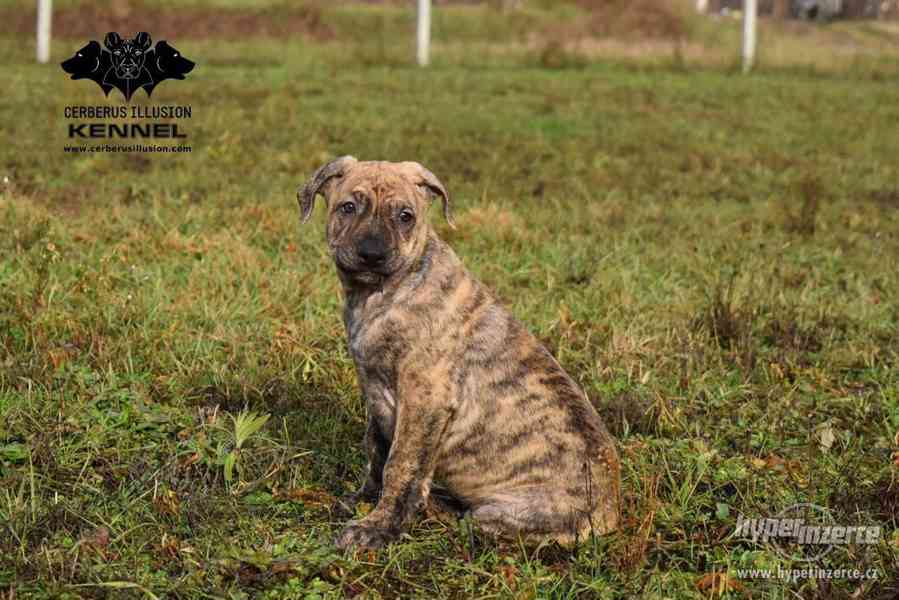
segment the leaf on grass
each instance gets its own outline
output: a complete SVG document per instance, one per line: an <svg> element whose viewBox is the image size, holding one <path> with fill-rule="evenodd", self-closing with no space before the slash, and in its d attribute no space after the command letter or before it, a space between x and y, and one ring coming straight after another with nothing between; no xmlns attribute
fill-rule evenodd
<svg viewBox="0 0 899 600"><path fill-rule="evenodd" d="M826 452L831 448L836 438L832 424L828 422L819 426L817 433L821 449Z"/></svg>
<svg viewBox="0 0 899 600"><path fill-rule="evenodd" d="M186 468L194 464L200 460L200 455L196 452L184 458L181 462L181 467Z"/></svg>
<svg viewBox="0 0 899 600"><path fill-rule="evenodd" d="M153 594L150 590L136 583L127 581L109 581L105 582L80 584L73 585L73 587L94 587L116 589L124 590L127 589L136 589L140 591L145 595L152 600L159 600L157 596Z"/></svg>
<svg viewBox="0 0 899 600"><path fill-rule="evenodd" d="M299 561L283 560L276 560L271 563L269 569L270 573L274 575L291 573L299 568Z"/></svg>
<svg viewBox="0 0 899 600"><path fill-rule="evenodd" d="M174 516L178 516L180 513L180 500L174 490L167 489L162 491L154 497L153 502L154 506L159 513Z"/></svg>
<svg viewBox="0 0 899 600"><path fill-rule="evenodd" d="M83 545L97 549L105 549L109 544L109 536L110 532L106 526L100 526L81 539Z"/></svg>
<svg viewBox="0 0 899 600"><path fill-rule="evenodd" d="M80 539L79 545L86 551L93 552L104 561L108 561L110 557L108 556L107 551L110 541L109 537L110 533L108 527L102 526L95 529Z"/></svg>
<svg viewBox="0 0 899 600"><path fill-rule="evenodd" d="M508 587L513 591L516 589L517 585L518 570L516 566L511 564L505 564L500 567L500 569Z"/></svg>
<svg viewBox="0 0 899 600"><path fill-rule="evenodd" d="M25 445L18 443L12 443L0 446L0 460L3 460L11 462L24 462L28 457L28 452Z"/></svg>
<svg viewBox="0 0 899 600"><path fill-rule="evenodd" d="M237 415L229 415L232 420L234 428L234 437L235 447L240 450L246 441L261 429L270 418L270 414L264 414L260 415L252 411L242 412Z"/></svg>
<svg viewBox="0 0 899 600"><path fill-rule="evenodd" d="M728 504L718 502L720 503L716 503L716 515L718 519L723 520L728 519L730 512L730 508Z"/></svg>
<svg viewBox="0 0 899 600"><path fill-rule="evenodd" d="M177 537L168 535L169 534L164 533L157 549L161 553L165 554L169 559L177 559L181 550L181 542Z"/></svg>
<svg viewBox="0 0 899 600"><path fill-rule="evenodd" d="M707 594L711 597L716 596L720 596L728 592L745 592L745 586L725 572L712 572L703 576L696 581L696 587L699 591Z"/></svg>
<svg viewBox="0 0 899 600"><path fill-rule="evenodd" d="M270 493L263 491L256 491L246 494L243 498L244 503L251 506L266 506L272 504L272 496Z"/></svg>
<svg viewBox="0 0 899 600"><path fill-rule="evenodd" d="M763 458L754 456L750 459L750 463L753 468L760 470L764 469L782 472L796 471L799 466L799 461L789 460L773 454Z"/></svg>
<svg viewBox="0 0 899 600"><path fill-rule="evenodd" d="M336 498L332 495L324 491L301 488L292 488L287 490L279 491L274 495L280 500L298 501L308 505L330 506L336 503Z"/></svg>
<svg viewBox="0 0 899 600"><path fill-rule="evenodd" d="M233 480L233 474L234 468L236 461L236 456L235 451L230 451L226 456L224 462L224 471L225 481L230 484Z"/></svg>
<svg viewBox="0 0 899 600"><path fill-rule="evenodd" d="M55 370L64 364L66 358L66 354L57 350L53 349L48 352L49 358Z"/></svg>

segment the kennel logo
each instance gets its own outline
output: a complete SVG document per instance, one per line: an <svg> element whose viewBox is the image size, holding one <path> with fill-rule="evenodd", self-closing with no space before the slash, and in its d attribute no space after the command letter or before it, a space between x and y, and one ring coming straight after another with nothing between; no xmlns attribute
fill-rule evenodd
<svg viewBox="0 0 899 600"><path fill-rule="evenodd" d="M831 551L835 545L862 544L877 544L881 538L881 526L847 526L835 524L829 510L817 505L806 503L799 503L786 508L772 518L746 518L743 514L739 516L734 535L742 537L756 543L771 544L781 556L794 561L811 562L821 559Z"/></svg>
<svg viewBox="0 0 899 600"><path fill-rule="evenodd" d="M129 39L123 38L116 32L106 34L102 48L98 41L91 41L79 50L69 59L61 63L62 68L73 80L87 79L96 83L107 96L114 87L124 95L126 102L142 87L150 97L158 84L168 79L183 80L196 64L182 56L178 50L165 41L159 41L153 48L150 35L144 31Z"/></svg>
<svg viewBox="0 0 899 600"><path fill-rule="evenodd" d="M63 150L68 153L105 152L128 153L189 153L193 148L185 142L187 135L182 128L184 123L192 117L191 105L178 105L162 106L131 104L132 97L142 88L150 98L156 86L168 79L183 80L196 64L182 56L180 52L166 41L159 41L153 48L150 35L143 31L131 38L124 38L114 31L105 36L103 46L92 40L60 65L73 80L86 79L95 82L107 97L113 89L120 90L126 103L91 106L70 105L65 107L64 115L68 123L68 143Z"/></svg>

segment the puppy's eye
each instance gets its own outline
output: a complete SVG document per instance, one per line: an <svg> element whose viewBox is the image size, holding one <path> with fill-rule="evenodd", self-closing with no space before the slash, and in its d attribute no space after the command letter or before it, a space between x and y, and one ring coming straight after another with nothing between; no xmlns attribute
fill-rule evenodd
<svg viewBox="0 0 899 600"><path fill-rule="evenodd" d="M176 52L173 56L176 57L180 56L178 55L180 54Z"/></svg>
<svg viewBox="0 0 899 600"><path fill-rule="evenodd" d="M403 209L399 214L399 219L401 223L407 224L413 222L415 217L414 214L411 210L407 209Z"/></svg>
<svg viewBox="0 0 899 600"><path fill-rule="evenodd" d="M77 56L79 57L83 57L83 54L79 52L78 54L77 52Z"/></svg>
<svg viewBox="0 0 899 600"><path fill-rule="evenodd" d="M348 201L343 203L339 206L339 210L346 215L350 215L355 214L357 210L356 205L352 202Z"/></svg>

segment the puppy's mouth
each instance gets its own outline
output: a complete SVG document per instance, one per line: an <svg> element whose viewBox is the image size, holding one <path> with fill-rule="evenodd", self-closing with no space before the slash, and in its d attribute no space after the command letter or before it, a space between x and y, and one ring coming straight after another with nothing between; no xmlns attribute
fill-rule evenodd
<svg viewBox="0 0 899 600"><path fill-rule="evenodd" d="M345 250L344 248L332 248L332 257L338 272L343 279L351 283L365 285L380 285L401 267L402 261L393 253L384 260L373 264L368 264L353 253Z"/></svg>
<svg viewBox="0 0 899 600"><path fill-rule="evenodd" d="M338 270L346 277L354 282L371 285L381 284L390 274L379 269L363 269L337 264Z"/></svg>

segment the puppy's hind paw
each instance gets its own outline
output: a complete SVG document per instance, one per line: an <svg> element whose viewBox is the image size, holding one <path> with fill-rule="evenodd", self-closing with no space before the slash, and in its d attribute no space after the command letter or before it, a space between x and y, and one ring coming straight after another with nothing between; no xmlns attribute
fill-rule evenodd
<svg viewBox="0 0 899 600"><path fill-rule="evenodd" d="M399 537L398 533L389 529L369 526L359 522L353 521L348 524L335 539L335 545L340 549L373 549L382 548L392 541Z"/></svg>

